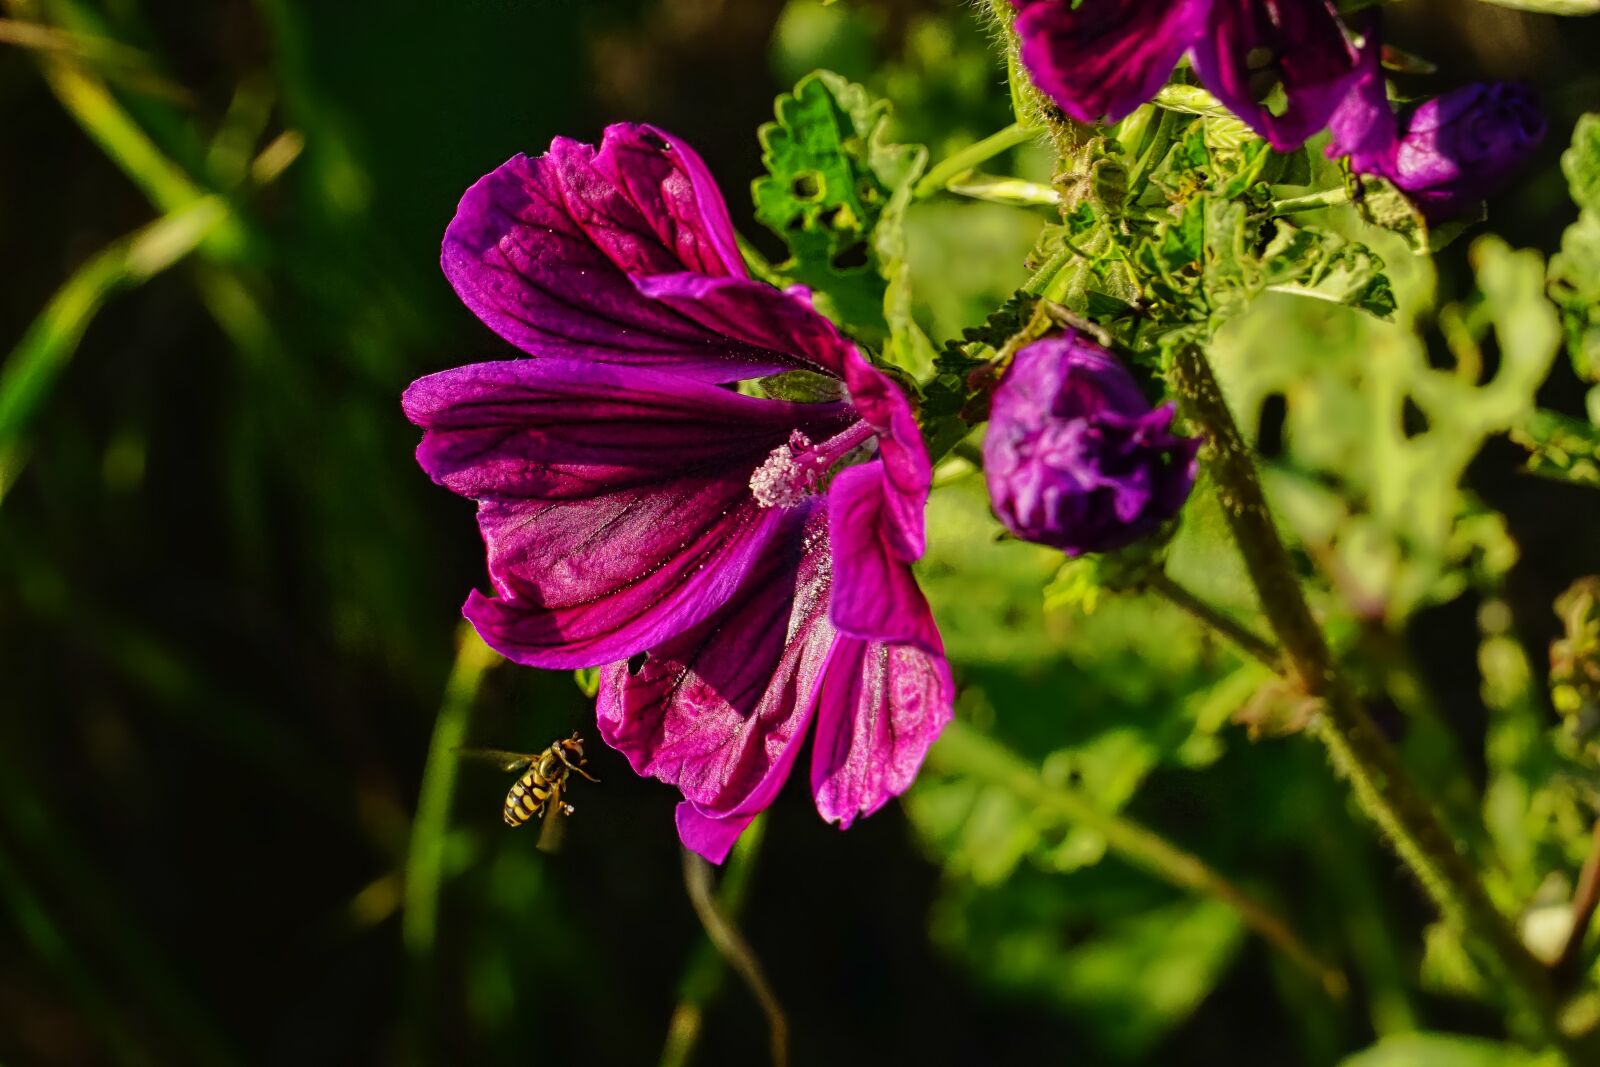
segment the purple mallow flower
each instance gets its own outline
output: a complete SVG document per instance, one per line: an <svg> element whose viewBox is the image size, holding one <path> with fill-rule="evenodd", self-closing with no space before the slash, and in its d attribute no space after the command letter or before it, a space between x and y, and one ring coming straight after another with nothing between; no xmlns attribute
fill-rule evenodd
<svg viewBox="0 0 1600 1067"><path fill-rule="evenodd" d="M820 814L845 826L907 788L951 710L952 687L938 632L909 566L922 552L930 467L908 400L811 306L804 290L781 291L748 278L723 201L702 162L685 144L647 126L615 125L598 149L559 138L540 159L513 158L470 188L445 236L442 266L461 298L485 323L532 358L477 364L424 377L406 390L404 410L425 432L417 458L436 482L477 501L494 595L471 594L463 611L487 643L515 662L552 669L603 665L599 730L636 768L681 788L677 825L686 845L717 862L787 778L807 729L816 721L810 780ZM840 399L803 405L741 395L730 382L802 369L835 379Z"/></svg>
<svg viewBox="0 0 1600 1067"><path fill-rule="evenodd" d="M995 393L984 449L985 472L994 509L1004 524L1019 538L1056 547L1070 555L1115 550L1149 534L1177 514L1193 486L1198 441L1170 432L1174 409L1170 404L1152 410L1127 371L1103 347L1070 329L1062 335L1035 342L1019 351Z"/></svg>
<svg viewBox="0 0 1600 1067"><path fill-rule="evenodd" d="M1327 0L1081 0L1013 0L1022 60L1038 88L1075 119L1084 122L1116 122L1154 96L1186 53L1202 85L1279 150L1293 150L1322 128L1346 92L1357 70L1359 53ZM1282 87L1282 101L1268 99L1273 87Z"/></svg>
<svg viewBox="0 0 1600 1067"><path fill-rule="evenodd" d="M1347 156L1354 171L1386 178L1404 192L1429 220L1437 222L1461 215L1503 187L1535 151L1548 129L1531 88L1512 82L1473 83L1432 98L1399 117L1390 106L1376 47L1371 47L1364 62L1361 79L1331 120L1332 139L1326 152L1330 157Z"/></svg>

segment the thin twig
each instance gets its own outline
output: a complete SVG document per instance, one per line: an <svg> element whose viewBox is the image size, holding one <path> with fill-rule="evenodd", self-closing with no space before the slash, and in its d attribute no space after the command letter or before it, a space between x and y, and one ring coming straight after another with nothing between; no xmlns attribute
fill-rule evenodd
<svg viewBox="0 0 1600 1067"><path fill-rule="evenodd" d="M697 946L686 967L679 985L679 1000L672 1014L658 1067L685 1067L692 1059L702 1031L707 1007L718 995L727 971L727 964L707 935ZM752 822L735 844L716 889L716 902L721 914L736 922L747 898L765 829L765 819L763 815Z"/></svg>
<svg viewBox="0 0 1600 1067"><path fill-rule="evenodd" d="M914 188L913 197L919 200L928 198L945 189L947 185L976 169L981 164L1010 149L1034 139L1042 132L1016 123L1001 130L952 154L930 169Z"/></svg>
<svg viewBox="0 0 1600 1067"><path fill-rule="evenodd" d="M1146 580L1149 588L1231 641L1235 646L1275 672L1283 670L1282 654L1272 643L1202 599L1160 570Z"/></svg>
<svg viewBox="0 0 1600 1067"><path fill-rule="evenodd" d="M1582 868L1572 904L1572 925L1562 951L1553 966L1556 975L1566 978L1576 974L1583 945L1594 914L1600 903L1600 820L1596 820L1594 828L1591 848Z"/></svg>
<svg viewBox="0 0 1600 1067"><path fill-rule="evenodd" d="M695 853L683 849L683 874L688 897L711 942L733 970L741 976L760 1005L768 1020L773 1067L788 1067L788 1026L784 1012L755 955L741 933L719 906L713 893L711 865Z"/></svg>

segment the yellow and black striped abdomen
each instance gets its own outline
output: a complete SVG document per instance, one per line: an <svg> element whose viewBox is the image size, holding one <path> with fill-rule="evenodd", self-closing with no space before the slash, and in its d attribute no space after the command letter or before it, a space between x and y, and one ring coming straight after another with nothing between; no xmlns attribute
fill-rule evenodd
<svg viewBox="0 0 1600 1067"><path fill-rule="evenodd" d="M507 793L503 815L506 824L515 827L542 815L550 797L552 785L537 773L537 767L533 767L524 773L513 785Z"/></svg>

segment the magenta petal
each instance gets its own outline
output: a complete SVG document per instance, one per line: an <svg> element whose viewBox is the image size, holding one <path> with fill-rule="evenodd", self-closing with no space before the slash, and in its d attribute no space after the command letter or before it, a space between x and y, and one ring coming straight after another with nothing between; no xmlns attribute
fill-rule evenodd
<svg viewBox="0 0 1600 1067"><path fill-rule="evenodd" d="M913 643L933 653L941 648L937 629L907 559L897 553L893 525L886 506L888 493L880 462L875 461L846 469L836 477L827 497L833 573L833 589L830 612L833 623L840 631L856 637L898 643Z"/></svg>
<svg viewBox="0 0 1600 1067"><path fill-rule="evenodd" d="M1352 169L1360 173L1386 175L1392 173L1394 157L1399 145L1398 121L1387 95L1386 79L1381 66L1381 48L1374 24L1367 36L1354 80L1328 122L1331 138L1324 152L1330 159L1348 155Z"/></svg>
<svg viewBox="0 0 1600 1067"><path fill-rule="evenodd" d="M671 307L714 333L752 346L751 360L767 360L771 368L762 373L775 373L799 366L772 363L771 353L781 353L837 377L843 376L846 360L855 353L854 347L827 318L813 310L808 293L802 289L783 291L761 282L743 278L713 277L688 272L636 278L635 284L640 293Z"/></svg>
<svg viewBox="0 0 1600 1067"><path fill-rule="evenodd" d="M931 483L931 466L913 410L908 400L890 379L853 351L845 364L845 379L852 405L877 434L883 477L887 480L885 502L891 521L888 531L897 555L904 560L920 559L925 547L925 510Z"/></svg>
<svg viewBox="0 0 1600 1067"><path fill-rule="evenodd" d="M597 713L601 738L625 755L636 771L678 786L686 800L677 817L685 845L718 862L749 819L769 805L787 778L812 715L819 679L836 636L827 619L828 564L817 506L775 512L783 527L765 546L736 595L703 623L655 646L634 673L624 664L611 665L603 674Z"/></svg>
<svg viewBox="0 0 1600 1067"><path fill-rule="evenodd" d="M1071 116L1084 123L1116 122L1153 97L1169 77L1180 57L1202 32L1211 0L1091 0L1076 7L1067 0L1035 0L1021 7L1014 26L1022 43L1020 55L1036 86Z"/></svg>
<svg viewBox="0 0 1600 1067"><path fill-rule="evenodd" d="M1325 126L1358 78L1359 54L1327 0L1214 0L1208 25L1190 54L1201 83L1280 151L1293 151ZM1275 115L1257 99L1276 82L1281 84L1288 105L1281 115Z"/></svg>
<svg viewBox="0 0 1600 1067"><path fill-rule="evenodd" d="M910 787L932 743L952 717L953 684L941 649L926 650L906 645L891 645L840 637L818 699L811 781L818 811L826 819L848 829L855 817L869 815Z"/></svg>
<svg viewBox="0 0 1600 1067"><path fill-rule="evenodd" d="M477 501L496 599L473 594L465 611L490 645L518 662L559 669L623 659L704 619L733 593L764 546L781 528L781 513L758 507L748 491L750 473L795 429L825 437L849 418L842 405L793 405L748 397L660 372L554 360L519 360L465 367L420 379L405 394L406 414L427 431L417 457L437 482Z"/></svg>
<svg viewBox="0 0 1600 1067"><path fill-rule="evenodd" d="M469 188L443 238L442 267L464 303L498 334L529 354L653 366L711 382L727 382L789 367L788 358L729 340L634 289L633 278L689 272L720 277L746 278L724 203L702 162L687 145L651 127L623 124L608 127L601 149L564 139L554 141L548 153L534 160L519 154Z"/></svg>
<svg viewBox="0 0 1600 1067"><path fill-rule="evenodd" d="M675 824L683 845L711 863L720 864L724 861L739 837L755 819L755 814L718 817L706 814L690 801L680 801L675 810Z"/></svg>

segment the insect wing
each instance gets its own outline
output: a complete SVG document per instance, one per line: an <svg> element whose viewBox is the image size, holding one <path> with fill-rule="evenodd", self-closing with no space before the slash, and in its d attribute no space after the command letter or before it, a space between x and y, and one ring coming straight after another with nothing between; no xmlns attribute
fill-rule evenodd
<svg viewBox="0 0 1600 1067"><path fill-rule="evenodd" d="M453 750L462 757L495 764L505 773L521 773L532 763L537 755L489 748L459 747Z"/></svg>
<svg viewBox="0 0 1600 1067"><path fill-rule="evenodd" d="M548 854L552 854L558 851L564 836L566 820L564 809L564 802L560 789L555 789L552 793L543 815L541 832L536 846L539 850Z"/></svg>

